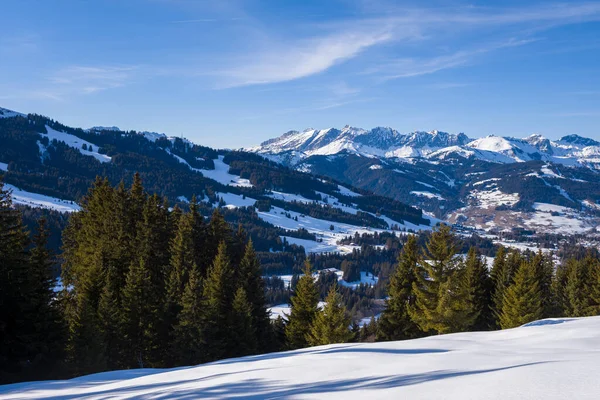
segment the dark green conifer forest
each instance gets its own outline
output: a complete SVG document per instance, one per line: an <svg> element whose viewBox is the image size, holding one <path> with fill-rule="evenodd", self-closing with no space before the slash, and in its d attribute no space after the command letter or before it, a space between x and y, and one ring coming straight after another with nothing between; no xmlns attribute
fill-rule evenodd
<svg viewBox="0 0 600 400"><path fill-rule="evenodd" d="M379 271L389 271L388 283L381 294L386 306L380 317L361 327L352 318L352 300L358 291L375 291L373 287L348 288L337 285L336 274L316 274L310 257L297 259L304 261L304 273L291 284L291 314L271 320L267 307L282 299L275 297L276 278L265 278L266 272L246 231L227 222L217 207L209 218L203 216L194 198L186 209L171 206L166 199L146 192L139 175L135 175L131 185L112 186L107 179L98 177L81 203L81 211L71 215L62 233L60 254L53 254L47 221L43 216L29 233L20 210L12 206L11 196L0 181L0 383L71 377L108 370L140 368L163 368L204 363L229 358L332 343L413 339L433 334L513 328L540 318L600 315L600 262L594 252L569 258L555 267L551 254L524 252L500 247L490 270L476 247L471 247L464 257L464 242L444 224L427 236L407 235L403 241L393 242L399 252L396 265L378 265ZM344 275L360 275L359 260L350 258L343 264ZM333 258L323 255L318 264L324 269ZM361 252L377 259L370 246L363 246ZM56 268L60 265L61 284L57 290Z"/></svg>

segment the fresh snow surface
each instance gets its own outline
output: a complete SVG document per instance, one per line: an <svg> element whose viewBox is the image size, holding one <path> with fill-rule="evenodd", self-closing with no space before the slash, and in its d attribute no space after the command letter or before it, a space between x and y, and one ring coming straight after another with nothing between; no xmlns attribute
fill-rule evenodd
<svg viewBox="0 0 600 400"><path fill-rule="evenodd" d="M0 118L10 118L18 116L22 116L24 117L27 115L3 108L0 108Z"/></svg>
<svg viewBox="0 0 600 400"><path fill-rule="evenodd" d="M291 311L291 305L286 303L287 304L281 304L268 308L268 310L270 314L271 319L276 319L280 316L286 320L289 315L290 315ZM317 306L320 310L321 309L326 305L326 303L322 301L320 301Z"/></svg>
<svg viewBox="0 0 600 400"><path fill-rule="evenodd" d="M4 171L8 171L8 165L9 164L5 163L0 162L0 170Z"/></svg>
<svg viewBox="0 0 600 400"><path fill-rule="evenodd" d="M163 399L273 399L277 398L306 399L441 399L449 400L598 399L600 392L600 316L574 319L548 319L510 330L442 335L412 340L392 342L327 345L293 351L230 359L203 365L164 370L148 369L105 372L64 381L42 381L0 386L0 399L138 399L142 398Z"/></svg>
<svg viewBox="0 0 600 400"><path fill-rule="evenodd" d="M445 200L442 196L430 192L422 191L411 191L410 194L417 196L430 198L434 198L440 200Z"/></svg>
<svg viewBox="0 0 600 400"><path fill-rule="evenodd" d="M101 162L110 162L111 159L112 158L104 154L97 153L98 146L94 144L84 140L76 136L63 132L57 131L46 125L47 134L42 134L42 136L46 136L51 141L55 139L59 141L65 142L68 146L76 149L82 154L87 156L91 156L95 158ZM85 144L89 148L91 145L94 151L84 150L81 147Z"/></svg>
<svg viewBox="0 0 600 400"><path fill-rule="evenodd" d="M315 244L307 247L317 253L316 246L321 249L317 252L323 252L332 251L344 253L350 253L357 246L343 245L337 245L338 241L348 236L352 236L356 233L360 234L387 231L379 229L357 226L319 219L292 211L286 211L279 207L272 207L269 212L259 211L257 213L260 218L274 225L284 229L293 231L303 228L310 232L315 234L319 242L308 241L298 241L299 239L288 238L288 242L304 245L308 242ZM408 222L401 224L386 217L382 217L389 225L396 224L401 228L417 230L430 230L433 226L415 225ZM334 225L334 231L330 230L331 225ZM285 215L289 213L290 219ZM306 246L305 250L309 251Z"/></svg>
<svg viewBox="0 0 600 400"><path fill-rule="evenodd" d="M256 202L256 200L252 198L248 197L244 197L244 196L231 193L218 193L218 192L214 194L220 198L226 203L225 207L229 208L233 208L253 206Z"/></svg>
<svg viewBox="0 0 600 400"><path fill-rule="evenodd" d="M51 209L61 212L72 212L79 211L80 207L72 201L60 199L44 195L28 192L9 184L5 184L3 189L12 191L12 199L14 204L26 205L31 207Z"/></svg>
<svg viewBox="0 0 600 400"><path fill-rule="evenodd" d="M253 186L248 179L244 179L237 176L229 173L229 166L223 162L224 156L220 155L214 160L215 170L205 170L203 169L199 170L206 178L212 179L221 183L225 185L236 186L252 187Z"/></svg>
<svg viewBox="0 0 600 400"><path fill-rule="evenodd" d="M361 194L356 193L345 187L340 185L338 185L338 188L341 194L346 196L355 197L361 196Z"/></svg>

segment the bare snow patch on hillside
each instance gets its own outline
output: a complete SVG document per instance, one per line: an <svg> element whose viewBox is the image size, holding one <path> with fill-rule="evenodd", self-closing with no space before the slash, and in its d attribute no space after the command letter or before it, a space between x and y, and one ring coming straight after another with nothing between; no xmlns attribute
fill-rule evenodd
<svg viewBox="0 0 600 400"><path fill-rule="evenodd" d="M362 196L362 195L351 190L343 186L339 185L338 184L338 189L342 195L353 197L357 197Z"/></svg>
<svg viewBox="0 0 600 400"><path fill-rule="evenodd" d="M515 204L519 201L519 193L505 193L496 188L491 188L488 190L473 190L468 196L468 198L476 203L479 207L486 208L491 208L503 205L511 206Z"/></svg>
<svg viewBox="0 0 600 400"><path fill-rule="evenodd" d="M252 206L256 203L255 199L241 195L230 193L220 193L218 192L214 194L225 202L225 207L230 208L247 207Z"/></svg>
<svg viewBox="0 0 600 400"><path fill-rule="evenodd" d="M421 197L432 198L434 198L440 200L446 200L440 195L425 191L411 191L410 194Z"/></svg>
<svg viewBox="0 0 600 400"><path fill-rule="evenodd" d="M63 132L57 131L46 125L47 134L40 134L48 138L50 141L55 140L63 142L68 146L78 150L81 154L94 157L99 161L103 163L111 161L111 157L104 154L98 153L98 146L92 143L82 139L74 135ZM81 147L85 145L87 149L93 149L91 150L85 150Z"/></svg>
<svg viewBox="0 0 600 400"><path fill-rule="evenodd" d="M3 171L8 171L8 165L9 164L5 163L0 162L0 170Z"/></svg>
<svg viewBox="0 0 600 400"><path fill-rule="evenodd" d="M206 178L212 179L225 185L236 186L249 187L253 186L248 179L244 179L237 176L229 173L229 165L225 164L223 161L224 156L220 155L214 160L215 170L205 170L203 169L199 170Z"/></svg>
<svg viewBox="0 0 600 400"><path fill-rule="evenodd" d="M16 204L28 206L36 208L43 208L55 210L61 212L72 212L79 211L80 209L79 205L72 201L55 198L53 197L26 191L9 184L4 184L4 190L12 190L12 196L13 204Z"/></svg>

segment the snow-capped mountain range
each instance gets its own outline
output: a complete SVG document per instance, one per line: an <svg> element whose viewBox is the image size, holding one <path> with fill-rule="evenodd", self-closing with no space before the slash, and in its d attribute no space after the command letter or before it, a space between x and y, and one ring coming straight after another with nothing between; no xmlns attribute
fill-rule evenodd
<svg viewBox="0 0 600 400"><path fill-rule="evenodd" d="M435 130L429 132L419 131L403 134L391 128L378 127L370 130L346 126L341 129L332 128L320 130L308 129L301 131L290 131L277 138L266 141L259 146L247 150L259 153L279 162L292 165L314 155L332 155L344 152L362 156L411 161L417 159L435 162L458 158L475 159L497 163L510 163L537 160L567 165L582 165L587 166L600 164L600 142L576 135L565 136L558 140L551 140L539 135L534 135L521 139L509 137L489 136L477 139L471 139L462 132L457 135Z"/></svg>

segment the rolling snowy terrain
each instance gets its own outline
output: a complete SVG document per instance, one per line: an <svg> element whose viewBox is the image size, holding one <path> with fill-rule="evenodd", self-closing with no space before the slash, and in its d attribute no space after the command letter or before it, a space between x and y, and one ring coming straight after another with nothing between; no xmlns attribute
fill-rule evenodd
<svg viewBox="0 0 600 400"><path fill-rule="evenodd" d="M225 360L209 364L168 370L147 369L105 372L65 381L32 382L0 386L0 399L166 399L229 399L234 398L247 399L284 398L307 399L341 398L350 399L478 399L597 399L600 395L600 362L600 316L575 319L551 319L534 322L518 328L500 331L451 334L407 341L360 344L344 344L323 346L287 352Z"/></svg>

